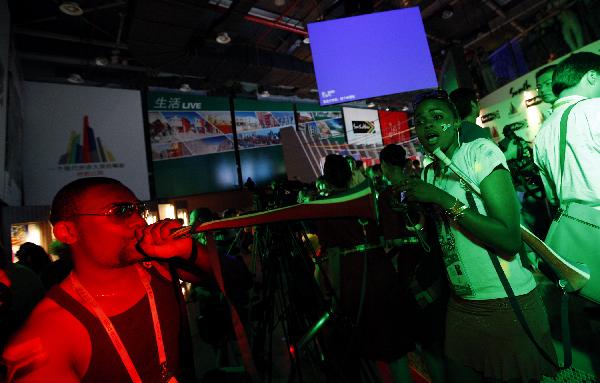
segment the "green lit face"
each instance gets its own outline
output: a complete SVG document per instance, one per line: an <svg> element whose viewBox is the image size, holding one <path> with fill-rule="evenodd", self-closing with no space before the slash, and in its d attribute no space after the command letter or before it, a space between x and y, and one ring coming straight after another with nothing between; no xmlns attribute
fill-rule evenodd
<svg viewBox="0 0 600 383"><path fill-rule="evenodd" d="M553 71L550 71L543 74L536 79L536 88L538 92L538 95L544 102L552 104L558 98L554 94L552 90L552 81Z"/></svg>
<svg viewBox="0 0 600 383"><path fill-rule="evenodd" d="M445 101L434 99L428 99L419 104L415 112L414 120L416 133L420 142L427 152L431 153L438 147L444 152L456 141L457 127L458 122L453 112Z"/></svg>

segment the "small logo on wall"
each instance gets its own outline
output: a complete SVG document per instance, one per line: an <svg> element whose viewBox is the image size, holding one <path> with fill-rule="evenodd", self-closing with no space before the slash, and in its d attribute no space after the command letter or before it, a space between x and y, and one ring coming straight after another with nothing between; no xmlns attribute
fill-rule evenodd
<svg viewBox="0 0 600 383"><path fill-rule="evenodd" d="M202 109L202 103L197 101L189 102L184 101L179 97L157 97L153 103L153 109L181 110L198 110Z"/></svg>
<svg viewBox="0 0 600 383"><path fill-rule="evenodd" d="M482 123L486 123L494 120L500 118L500 114L499 110L496 110L496 111L482 115L481 120Z"/></svg>
<svg viewBox="0 0 600 383"><path fill-rule="evenodd" d="M508 115L514 115L520 113L518 105L516 107L511 101Z"/></svg>
<svg viewBox="0 0 600 383"><path fill-rule="evenodd" d="M78 176L98 176L103 175L105 169L119 168L123 168L125 164L117 162L112 152L104 147L100 138L95 136L94 130L89 125L88 115L83 117L83 124L82 135L72 131L67 144L67 151L61 155L58 162L59 166L57 169L71 172L76 171Z"/></svg>
<svg viewBox="0 0 600 383"><path fill-rule="evenodd" d="M361 134L371 134L375 133L375 125L374 121L352 121L352 128L354 133Z"/></svg>
<svg viewBox="0 0 600 383"><path fill-rule="evenodd" d="M542 98L538 96L535 96L535 97L525 100L525 104L528 108L532 106L537 105L543 102Z"/></svg>
<svg viewBox="0 0 600 383"><path fill-rule="evenodd" d="M531 85L527 83L529 82L526 80L520 88L514 89L512 86L509 90L511 97L513 97L531 88Z"/></svg>
<svg viewBox="0 0 600 383"><path fill-rule="evenodd" d="M524 120L516 122L504 126L503 131L508 130L512 131L516 131L527 127L528 125L526 121Z"/></svg>

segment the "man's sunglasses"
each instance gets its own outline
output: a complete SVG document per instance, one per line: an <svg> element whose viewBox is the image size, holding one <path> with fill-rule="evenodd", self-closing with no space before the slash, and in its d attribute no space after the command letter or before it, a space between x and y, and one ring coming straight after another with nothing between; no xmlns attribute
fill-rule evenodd
<svg viewBox="0 0 600 383"><path fill-rule="evenodd" d="M152 205L147 203L141 202L137 202L133 203L115 203L103 213L79 213L73 214L65 218L80 216L105 216L112 217L116 219L127 219L135 215L138 215L143 218L151 209Z"/></svg>

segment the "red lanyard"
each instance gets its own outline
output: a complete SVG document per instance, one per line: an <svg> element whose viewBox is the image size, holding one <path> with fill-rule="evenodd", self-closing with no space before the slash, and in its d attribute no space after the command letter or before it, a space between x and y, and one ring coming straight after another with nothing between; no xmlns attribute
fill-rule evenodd
<svg viewBox="0 0 600 383"><path fill-rule="evenodd" d="M69 277L73 288L81 298L85 307L93 313L98 318L118 353L133 383L143 383L127 351L111 321L88 291L82 285L73 272ZM152 318L161 371L161 377L163 382L172 383L177 383L176 379L168 369L165 350L156 305L155 297L150 284L150 278L140 265L135 265L148 297Z"/></svg>

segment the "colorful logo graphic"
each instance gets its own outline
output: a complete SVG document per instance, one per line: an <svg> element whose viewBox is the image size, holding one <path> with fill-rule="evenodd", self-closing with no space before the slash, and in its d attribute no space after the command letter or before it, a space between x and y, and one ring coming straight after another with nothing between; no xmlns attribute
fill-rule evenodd
<svg viewBox="0 0 600 383"><path fill-rule="evenodd" d="M373 121L352 121L352 128L354 133L361 134L374 134L376 133L375 128L375 122Z"/></svg>
<svg viewBox="0 0 600 383"><path fill-rule="evenodd" d="M82 135L72 131L67 146L67 151L59 157L59 165L76 164L84 164L93 163L112 162L116 161L112 153L104 148L100 137L96 137L94 131L89 125L88 117L86 114L83 119L83 124Z"/></svg>
<svg viewBox="0 0 600 383"><path fill-rule="evenodd" d="M68 141L66 152L60 156L58 170L68 172L76 172L77 177L103 176L106 170L120 168L124 168L124 163L117 162L113 154L108 150L104 148L100 137L96 137L94 131L89 125L88 117L86 114L83 119L83 129L81 134L72 131Z"/></svg>

